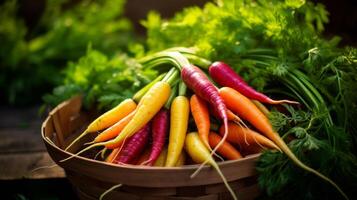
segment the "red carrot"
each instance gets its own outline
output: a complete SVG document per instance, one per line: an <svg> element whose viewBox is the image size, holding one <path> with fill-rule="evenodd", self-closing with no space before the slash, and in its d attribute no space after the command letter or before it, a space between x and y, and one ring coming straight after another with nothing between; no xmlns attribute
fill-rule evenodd
<svg viewBox="0 0 357 200"><path fill-rule="evenodd" d="M142 128L129 138L128 137L128 141L124 144L123 148L119 154L114 160L113 163L114 163L123 164L121 163L127 164L134 160L143 151L145 147L148 142L150 133L150 122L149 122Z"/></svg>
<svg viewBox="0 0 357 200"><path fill-rule="evenodd" d="M227 108L219 94L218 89L214 86L203 72L197 67L192 65L190 66L186 66L182 68L181 73L182 80L186 83L187 86L195 92L195 94L209 102L220 118L223 122L225 127L228 127ZM221 144L226 140L227 134L225 134L220 142L213 151L213 153L218 149Z"/></svg>
<svg viewBox="0 0 357 200"><path fill-rule="evenodd" d="M251 99L257 100L263 103L274 104L288 103L293 104L298 104L298 102L287 100L274 100L263 94L259 92L258 92L253 88L248 85L231 67L226 64L222 62L218 61L219 62L214 62L209 68L209 73L213 80L219 84L223 86L230 87L238 91L244 95L245 96Z"/></svg>
<svg viewBox="0 0 357 200"><path fill-rule="evenodd" d="M166 137L168 133L169 127L169 112L166 108L162 108L154 117L152 121L152 139L153 137L152 148L150 154L149 159L142 164L144 164L153 165L158 158L164 146Z"/></svg>

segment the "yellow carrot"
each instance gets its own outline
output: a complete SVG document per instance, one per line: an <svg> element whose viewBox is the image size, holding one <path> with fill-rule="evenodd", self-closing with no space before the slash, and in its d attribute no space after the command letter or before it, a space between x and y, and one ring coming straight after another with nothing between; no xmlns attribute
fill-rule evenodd
<svg viewBox="0 0 357 200"><path fill-rule="evenodd" d="M117 122L125 117L133 111L134 111L136 107L136 103L131 99L127 99L123 101L119 104L119 105L110 110L102 115L94 121L88 126L87 130L91 132L96 131L102 130L111 126Z"/></svg>
<svg viewBox="0 0 357 200"><path fill-rule="evenodd" d="M87 134L87 133L99 131L107 128L113 125L117 122L122 119L130 113L135 110L136 106L136 103L131 99L127 99L123 101L118 105L112 109L106 112L100 116L90 124L88 126L85 131L67 146L65 150L67 150L74 144Z"/></svg>
<svg viewBox="0 0 357 200"><path fill-rule="evenodd" d="M232 190L223 174L219 168L219 167L211 155L210 151L208 149L200 139L197 133L198 132L192 132L188 134L187 135L185 141L185 148L187 152L195 163L204 163L206 162L214 168L215 168L218 173L221 177L224 183L234 199L236 200L237 198L233 190Z"/></svg>
<svg viewBox="0 0 357 200"><path fill-rule="evenodd" d="M115 148L117 149L113 149L112 151L105 160L105 162L112 163L113 163L113 161L118 154L119 154L120 150L120 148Z"/></svg>
<svg viewBox="0 0 357 200"><path fill-rule="evenodd" d="M165 164L165 162L167 154L167 148L164 148L161 152L159 156L155 162L154 161L154 166L158 166L163 167Z"/></svg>
<svg viewBox="0 0 357 200"><path fill-rule="evenodd" d="M170 86L167 82L160 81L155 84L144 96L139 103L139 105L135 114L131 121L129 122L117 137L113 140L108 141L106 144L109 145L113 145L121 142L125 139L131 136L135 133L151 120L154 116L161 108L166 102L170 94Z"/></svg>
<svg viewBox="0 0 357 200"><path fill-rule="evenodd" d="M167 155L167 148L164 148L161 152L159 156L155 162L154 162L153 166L159 166L164 167L165 165L165 163ZM186 159L186 155L184 151L182 151L180 155L176 164L175 165L176 167L181 166L183 166L185 163Z"/></svg>
<svg viewBox="0 0 357 200"><path fill-rule="evenodd" d="M189 100L184 96L177 96L173 101L171 105L170 116L170 129L169 136L168 153L166 161L165 166L175 166L175 165L182 150L184 145L185 137L187 131L189 114Z"/></svg>
<svg viewBox="0 0 357 200"><path fill-rule="evenodd" d="M183 166L185 163L186 159L186 155L185 151L182 151L181 154L180 154L176 164L175 165L176 167Z"/></svg>

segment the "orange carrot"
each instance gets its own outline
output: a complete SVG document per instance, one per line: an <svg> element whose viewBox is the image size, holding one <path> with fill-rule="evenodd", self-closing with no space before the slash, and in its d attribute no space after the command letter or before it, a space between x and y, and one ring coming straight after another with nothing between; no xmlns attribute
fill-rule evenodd
<svg viewBox="0 0 357 200"><path fill-rule="evenodd" d="M199 97L193 94L190 100L190 104L191 112L198 130L198 133L200 138L205 145L210 149L208 138L210 127L210 123L209 112L205 101Z"/></svg>
<svg viewBox="0 0 357 200"><path fill-rule="evenodd" d="M243 122L242 121L238 116L231 111L232 110L227 109L227 117L229 121L233 121L239 123ZM212 108L210 108L211 113L212 111L213 116L220 118L219 117L219 116L216 111Z"/></svg>
<svg viewBox="0 0 357 200"><path fill-rule="evenodd" d="M241 158L243 158L242 157L239 151L234 148L229 142L225 141L224 141L222 145L217 149L217 152L225 158L229 160L235 160ZM211 148L215 148L219 143L222 139L222 137L217 134L213 132L210 132L209 137L209 143L211 147ZM229 138L229 135L228 136Z"/></svg>
<svg viewBox="0 0 357 200"><path fill-rule="evenodd" d="M99 131L107 128L111 126L117 122L122 119L134 110L135 110L137 105L136 104L132 99L127 99L123 101L118 105L100 116L95 120L93 122L89 124L85 131L74 140L67 146L65 150L67 150L77 142L88 133L93 132Z"/></svg>
<svg viewBox="0 0 357 200"><path fill-rule="evenodd" d="M119 154L120 148L115 148L115 150L114 148L110 154L109 154L105 160L105 162L112 163L113 163L113 162L115 158Z"/></svg>
<svg viewBox="0 0 357 200"><path fill-rule="evenodd" d="M135 113L135 110L128 115L116 123L112 126L101 133L94 139L94 142L102 142L115 138L124 128L130 121L133 117ZM107 148L110 147L109 145Z"/></svg>
<svg viewBox="0 0 357 200"><path fill-rule="evenodd" d="M248 121L256 128L276 144L296 165L305 170L312 173L326 181L332 185L347 199L348 199L347 195L343 192L337 184L330 179L324 175L308 166L299 160L279 135L278 133L274 131L272 126L269 120L253 102L249 99L235 90L231 88L227 87L222 87L219 91L220 96L224 101L227 107L231 110L236 113L242 118Z"/></svg>
<svg viewBox="0 0 357 200"><path fill-rule="evenodd" d="M98 118L94 121L88 126L88 130L92 132L102 130L111 126L128 115L130 113L135 110L137 106L135 102L131 99L127 99L123 101L117 106L111 110L105 113Z"/></svg>
<svg viewBox="0 0 357 200"><path fill-rule="evenodd" d="M228 120L232 121L236 121L236 120L240 121L240 118L231 111L228 109L227 110L227 114Z"/></svg>
<svg viewBox="0 0 357 200"><path fill-rule="evenodd" d="M236 113L242 118L248 121L260 131L275 143L279 140L280 136L274 132L268 118L251 102L252 101L235 90L227 87L224 87L219 90L220 94L228 108L235 113Z"/></svg>
<svg viewBox="0 0 357 200"><path fill-rule="evenodd" d="M241 147L244 148L249 148L249 146L263 146L267 148L280 150L280 149L277 145L267 138L260 134L248 128L243 127L229 121L228 126L228 135L227 140L232 143L237 144ZM221 135L224 134L224 126L221 126L219 131Z"/></svg>
<svg viewBox="0 0 357 200"><path fill-rule="evenodd" d="M251 100L263 113L264 114L267 116L268 116L270 112L269 111L262 103L256 100Z"/></svg>

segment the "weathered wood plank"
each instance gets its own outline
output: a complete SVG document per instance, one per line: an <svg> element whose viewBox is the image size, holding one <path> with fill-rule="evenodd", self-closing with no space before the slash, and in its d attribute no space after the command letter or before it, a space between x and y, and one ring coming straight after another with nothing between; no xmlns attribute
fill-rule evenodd
<svg viewBox="0 0 357 200"><path fill-rule="evenodd" d="M40 133L40 126L37 126L39 127L28 129L6 128L0 128L0 154L9 153L36 152L41 151L45 151L46 149L42 140Z"/></svg>
<svg viewBox="0 0 357 200"><path fill-rule="evenodd" d="M11 153L32 152L45 151L45 147L40 134L41 129L40 129L43 119L38 115L38 111L39 107L26 108L22 108L0 107L0 154Z"/></svg>
<svg viewBox="0 0 357 200"><path fill-rule="evenodd" d="M0 154L0 180L12 180L25 178L32 179L55 178L61 178L65 177L65 173L64 173L63 169L56 165L55 164L50 157L47 152L33 152L31 153L4 154ZM32 172L32 170L41 167L45 166L51 166L51 168L43 168Z"/></svg>

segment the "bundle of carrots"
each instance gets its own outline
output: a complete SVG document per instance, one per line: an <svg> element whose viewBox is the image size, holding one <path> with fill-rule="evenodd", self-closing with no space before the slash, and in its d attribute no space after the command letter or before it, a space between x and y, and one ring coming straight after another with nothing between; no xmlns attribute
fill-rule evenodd
<svg viewBox="0 0 357 200"><path fill-rule="evenodd" d="M279 104L283 103L298 104L297 102L285 100L276 101L257 91L251 87L225 63L217 62L210 64L208 71L210 78L222 88L217 88L200 68L192 65L184 55L176 51L164 51L141 60L142 65L152 67L164 63L175 66L165 74L160 76L142 89L131 99L127 99L111 110L105 113L92 122L83 133L66 148L67 150L82 137L89 133L94 133L98 134L90 145L71 157L76 156L92 148L101 146L105 149L112 149L111 153L105 158L105 162L120 164L126 164L173 167L194 163L207 163L216 169L234 198L236 198L216 163L217 158L228 160L236 160L253 153L257 153L265 149L269 149L285 153L295 164L303 169L315 174L331 184L346 197L342 190L330 179L301 162L292 152L272 126L266 115L267 111L261 103L272 104ZM256 101L262 102L257 105Z"/></svg>

